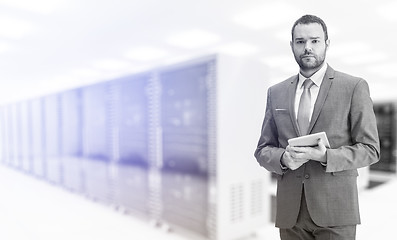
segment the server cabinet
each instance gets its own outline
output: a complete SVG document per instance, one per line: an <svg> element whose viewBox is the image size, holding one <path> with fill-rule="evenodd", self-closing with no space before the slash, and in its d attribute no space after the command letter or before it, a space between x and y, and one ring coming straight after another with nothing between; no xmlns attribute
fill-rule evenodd
<svg viewBox="0 0 397 240"><path fill-rule="evenodd" d="M388 103L374 103L374 111L376 116L378 132L380 140L380 148L381 154L379 162L376 163L370 166L371 171L372 170L389 173L396 173L396 120L397 122L396 113L396 105L390 102Z"/></svg>
<svg viewBox="0 0 397 240"><path fill-rule="evenodd" d="M269 199L267 188L270 178L269 174L259 166L253 156L253 152L256 145L263 116L263 102L258 101L258 97L266 99L264 95L266 87L265 70L261 64L247 58L237 59L221 55L216 55L158 69L158 80L161 86L160 107L162 172L161 181L162 219L172 227L191 233L196 237L225 240L242 238L251 234L257 229L270 223Z"/></svg>
<svg viewBox="0 0 397 240"><path fill-rule="evenodd" d="M30 111L32 132L31 137L32 165L33 169L32 173L39 177L46 177L46 164L44 151L45 143L45 127L43 113L43 102L42 98L38 98L30 101Z"/></svg>
<svg viewBox="0 0 397 240"><path fill-rule="evenodd" d="M0 158L1 156L0 162L4 164L6 163L6 159L8 158L8 145L7 136L8 138L7 132L6 115L5 110L6 106L0 106Z"/></svg>
<svg viewBox="0 0 397 240"><path fill-rule="evenodd" d="M130 77L116 81L113 85L114 101L113 107L114 113L115 158L115 164L113 165L114 173L114 202L128 211L145 217L149 217L149 184L148 180L149 156L149 107L148 96L150 74L142 74L142 75Z"/></svg>
<svg viewBox="0 0 397 240"><path fill-rule="evenodd" d="M8 144L9 149L9 153L7 161L8 164L13 167L17 167L18 165L18 160L19 156L18 149L19 134L17 114L17 106L15 103L8 105L6 109L7 119L7 126L9 133L8 139L9 145Z"/></svg>
<svg viewBox="0 0 397 240"><path fill-rule="evenodd" d="M178 225L199 233L205 236L208 236L207 220L209 219L208 194L209 185L208 176L208 163L209 159L208 142L208 110L207 106L208 94L208 89L207 78L209 71L208 62L179 69L175 69L168 71L164 71L159 74L161 85L161 114L162 138L162 157L163 161L162 178L163 219L167 222Z"/></svg>
<svg viewBox="0 0 397 240"><path fill-rule="evenodd" d="M61 153L63 185L68 189L78 192L84 192L84 179L82 162L83 156L82 133L82 117L81 94L80 88L64 92L60 94L60 119L61 123L60 134L60 140L62 144L60 149Z"/></svg>
<svg viewBox="0 0 397 240"><path fill-rule="evenodd" d="M2 108L2 122L3 128L4 142L3 146L4 146L3 150L4 160L3 158L3 163L6 165L8 165L10 161L11 151L12 150L11 139L12 137L9 135L13 132L10 131L9 120L9 110L8 112L9 107L8 105L4 105Z"/></svg>
<svg viewBox="0 0 397 240"><path fill-rule="evenodd" d="M11 107L10 105L5 105L2 111L4 131L5 136L4 137L4 164L8 165L10 166L13 160L15 154L13 150L14 150L14 144L13 146L15 136L12 134L14 134L12 126L12 122Z"/></svg>
<svg viewBox="0 0 397 240"><path fill-rule="evenodd" d="M268 172L259 165L253 155L260 133L265 105L266 91L270 84L268 74L269 70L257 61L247 58L230 58L219 54L211 68L212 73L216 78L216 83L209 89L210 101L214 107L210 110L216 112L209 116L215 116L209 129L215 129L216 134L212 141L216 141L215 157L211 162L214 166L216 177L216 228L216 239L234 239L251 233L256 229L261 228L270 222L270 214L269 210L270 202L268 193L270 176Z"/></svg>
<svg viewBox="0 0 397 240"><path fill-rule="evenodd" d="M114 204L144 216L153 222L166 225L180 233L187 234L192 238L227 240L242 238L252 234L255 230L270 224L269 195L267 189L270 179L269 174L257 164L253 154L260 133L266 96L266 70L262 64L247 58L233 58L225 56L214 55L178 64L154 69L145 73L67 91L41 99L32 99L26 107L20 107L20 117L27 113L27 122L21 121L21 136L29 136L32 172L36 175L46 175L50 181L60 181L67 188L103 202ZM8 105L0 111L2 135L5 140L2 146L3 159L10 162L15 134L12 127L11 109ZM47 161L47 175L44 174ZM57 153L62 157L58 162ZM58 175L62 168L62 178Z"/></svg>
<svg viewBox="0 0 397 240"><path fill-rule="evenodd" d="M59 96L55 94L54 95L46 96L44 99L44 121L46 125L45 137L46 141L45 148L45 155L47 166L47 180L53 183L61 184L62 178L62 165L60 151L60 147L62 143L60 142L61 138L60 133L61 129Z"/></svg>
<svg viewBox="0 0 397 240"><path fill-rule="evenodd" d="M83 153L84 161L83 161L85 193L90 197L97 200L110 203L112 200L110 170L110 163L112 159L112 138L110 120L111 120L112 114L110 110L110 103L111 99L110 92L110 87L108 83L102 84L103 83L92 86L85 87L81 89L82 97L82 102L83 112L82 116L83 136Z"/></svg>
<svg viewBox="0 0 397 240"><path fill-rule="evenodd" d="M28 101L23 101L19 103L19 110L20 132L20 144L21 168L24 172L29 173L33 172L32 159L32 154L31 150L32 150L31 146L32 146L31 142L32 138L32 132L30 110L30 105Z"/></svg>

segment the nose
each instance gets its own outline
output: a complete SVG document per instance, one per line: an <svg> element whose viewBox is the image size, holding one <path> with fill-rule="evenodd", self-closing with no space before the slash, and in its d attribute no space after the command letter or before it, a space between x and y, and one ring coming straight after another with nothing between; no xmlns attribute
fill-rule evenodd
<svg viewBox="0 0 397 240"><path fill-rule="evenodd" d="M310 52L312 52L312 47L309 41L307 41L305 45L305 51Z"/></svg>

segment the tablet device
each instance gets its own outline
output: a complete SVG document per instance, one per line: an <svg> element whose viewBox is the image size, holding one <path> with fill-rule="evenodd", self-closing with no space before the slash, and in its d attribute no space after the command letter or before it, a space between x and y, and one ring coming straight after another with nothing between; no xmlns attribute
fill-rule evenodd
<svg viewBox="0 0 397 240"><path fill-rule="evenodd" d="M308 135L298 137L287 140L290 146L303 147L309 146L310 147L317 146L318 139L320 139L321 138L324 144L327 148L330 148L330 145L327 137L325 132L318 132L320 133L316 133Z"/></svg>

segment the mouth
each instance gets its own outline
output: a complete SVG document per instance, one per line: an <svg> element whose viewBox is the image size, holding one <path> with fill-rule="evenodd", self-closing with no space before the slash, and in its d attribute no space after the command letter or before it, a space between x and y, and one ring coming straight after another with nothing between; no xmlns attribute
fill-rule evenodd
<svg viewBox="0 0 397 240"><path fill-rule="evenodd" d="M312 55L303 55L302 57L301 55L301 60L306 62L307 60L307 62L312 61L316 58Z"/></svg>

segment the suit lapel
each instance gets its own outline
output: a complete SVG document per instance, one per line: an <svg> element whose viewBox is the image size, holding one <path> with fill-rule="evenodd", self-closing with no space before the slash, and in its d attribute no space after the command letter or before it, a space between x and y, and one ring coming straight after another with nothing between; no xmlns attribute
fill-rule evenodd
<svg viewBox="0 0 397 240"><path fill-rule="evenodd" d="M297 76L292 78L288 87L288 94L289 100L288 98L289 104L289 110L291 121L296 132L297 136L298 136L302 135L300 133L295 114L295 109L294 104L295 106L295 100L296 88L298 84L298 74Z"/></svg>
<svg viewBox="0 0 397 240"><path fill-rule="evenodd" d="M309 133L310 133L318 118L324 104L329 91L332 84L332 80L334 79L334 75L335 71L329 66L328 67L321 85L317 99L314 108L311 120L309 127Z"/></svg>

